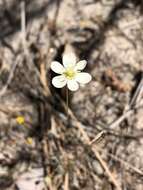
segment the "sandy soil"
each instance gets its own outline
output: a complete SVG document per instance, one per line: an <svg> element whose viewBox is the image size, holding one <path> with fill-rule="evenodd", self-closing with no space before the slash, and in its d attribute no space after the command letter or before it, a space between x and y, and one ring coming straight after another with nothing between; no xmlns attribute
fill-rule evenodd
<svg viewBox="0 0 143 190"><path fill-rule="evenodd" d="M12 0L1 1L0 6L0 89L0 190L47 190L111 190L115 189L120 190L143 190L143 184L143 95L143 81L142 77L143 67L143 5L141 0L59 0L36 0L26 1L26 40L25 42L24 34L21 29L21 16L20 2ZM76 53L78 60L86 59L88 62L87 70L92 76L92 80L87 86L81 86L79 90L73 93L69 92L69 114L67 117L66 108L66 89L55 89L51 84L51 78L54 76L50 68L51 61L56 60L61 62L61 58L67 45ZM16 121L19 116L24 117L25 121L21 125Z"/></svg>

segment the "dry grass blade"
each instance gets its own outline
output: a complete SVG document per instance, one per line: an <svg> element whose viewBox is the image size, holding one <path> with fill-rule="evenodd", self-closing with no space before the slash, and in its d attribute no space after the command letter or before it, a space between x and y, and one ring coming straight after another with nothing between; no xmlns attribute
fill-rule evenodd
<svg viewBox="0 0 143 190"><path fill-rule="evenodd" d="M130 107L133 106L133 105L138 103L141 99L142 94L143 90L143 76L142 74L142 78L134 94L130 103Z"/></svg>
<svg viewBox="0 0 143 190"><path fill-rule="evenodd" d="M111 181L115 186L117 190L121 190L120 186L114 176L110 171L107 165L107 164L102 158L98 151L96 146L93 146L92 149L96 156L96 158L97 158L104 169L106 173Z"/></svg>
<svg viewBox="0 0 143 190"><path fill-rule="evenodd" d="M10 70L10 71L7 82L6 83L3 87L0 92L0 97L1 97L6 93L7 89L11 82L14 76L14 75L16 68L18 65L19 64L22 62L23 58L23 57L18 56L15 62L12 66Z"/></svg>
<svg viewBox="0 0 143 190"><path fill-rule="evenodd" d="M143 171L142 171L136 167L132 165L118 157L110 153L107 153L107 155L108 155L113 159L119 162L124 165L128 168L129 168L133 171L137 173L138 173L138 174L143 176Z"/></svg>
<svg viewBox="0 0 143 190"><path fill-rule="evenodd" d="M122 114L124 115L122 115L114 122L110 125L109 124L109 129L113 129L119 125L122 121L130 116L133 112L133 110L129 110L124 113Z"/></svg>
<svg viewBox="0 0 143 190"><path fill-rule="evenodd" d="M51 93L49 87L47 83L46 71L45 64L42 62L40 66L40 80L44 88L44 92L46 96L49 96Z"/></svg>
<svg viewBox="0 0 143 190"><path fill-rule="evenodd" d="M99 132L95 137L94 139L90 141L89 145L91 145L101 138L102 136L103 135L107 132L103 130L104 131Z"/></svg>
<svg viewBox="0 0 143 190"><path fill-rule="evenodd" d="M65 175L64 185L63 189L65 190L69 190L69 174L67 172Z"/></svg>
<svg viewBox="0 0 143 190"><path fill-rule="evenodd" d="M121 190L120 186L114 176L110 171L110 170L107 165L107 164L102 158L98 151L97 147L93 146L92 145L92 150L95 154L96 157L105 171L109 178L116 188L117 190ZM76 121L77 127L79 131L80 131L84 138L85 142L87 145L91 145L91 142L87 134L82 127L80 122L78 121L76 117L72 111L72 110L69 109L69 114L74 121Z"/></svg>
<svg viewBox="0 0 143 190"><path fill-rule="evenodd" d="M21 7L21 32L22 42L24 53L26 54L27 49L26 36L26 18L25 5L25 1L21 1L21 5L20 3Z"/></svg>

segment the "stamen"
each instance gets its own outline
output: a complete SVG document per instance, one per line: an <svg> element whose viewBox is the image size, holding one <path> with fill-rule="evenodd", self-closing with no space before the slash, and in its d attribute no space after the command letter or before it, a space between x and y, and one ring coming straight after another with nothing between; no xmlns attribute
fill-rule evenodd
<svg viewBox="0 0 143 190"><path fill-rule="evenodd" d="M70 80L71 80L75 77L76 73L73 68L68 68L64 73L65 77Z"/></svg>

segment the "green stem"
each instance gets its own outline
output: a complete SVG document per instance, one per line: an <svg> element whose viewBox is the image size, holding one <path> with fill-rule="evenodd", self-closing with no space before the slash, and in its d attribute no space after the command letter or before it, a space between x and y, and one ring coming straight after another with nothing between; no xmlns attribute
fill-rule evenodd
<svg viewBox="0 0 143 190"><path fill-rule="evenodd" d="M68 87L66 90L66 99L67 111L67 121L69 118L69 114L68 110L69 104L69 96Z"/></svg>

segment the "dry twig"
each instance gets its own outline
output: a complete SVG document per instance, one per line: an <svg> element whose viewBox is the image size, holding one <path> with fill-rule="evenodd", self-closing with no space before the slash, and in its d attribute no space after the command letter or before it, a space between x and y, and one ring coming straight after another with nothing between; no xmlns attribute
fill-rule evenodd
<svg viewBox="0 0 143 190"><path fill-rule="evenodd" d="M133 171L142 176L143 176L143 171L142 171L138 168L130 164L126 161L125 161L118 157L110 153L107 153L107 155L108 155L113 159L119 162L125 166L125 167L129 168ZM101 151L102 151L102 150L101 149Z"/></svg>
<svg viewBox="0 0 143 190"><path fill-rule="evenodd" d="M64 189L65 190L69 190L69 174L67 172L65 175L64 186L63 190Z"/></svg>
<svg viewBox="0 0 143 190"><path fill-rule="evenodd" d="M91 147L92 151L94 152L96 157L105 171L111 181L117 189L117 190L121 190L120 186L114 176L109 169L106 162L104 161L98 151L97 147L95 145ZM92 144L91 143L91 142L87 134L82 127L80 122L79 122L74 114L70 108L69 110L69 114L74 121L76 121L76 125L79 131L80 131L84 138L85 143L88 145ZM65 108L67 107L65 106L64 106Z"/></svg>

